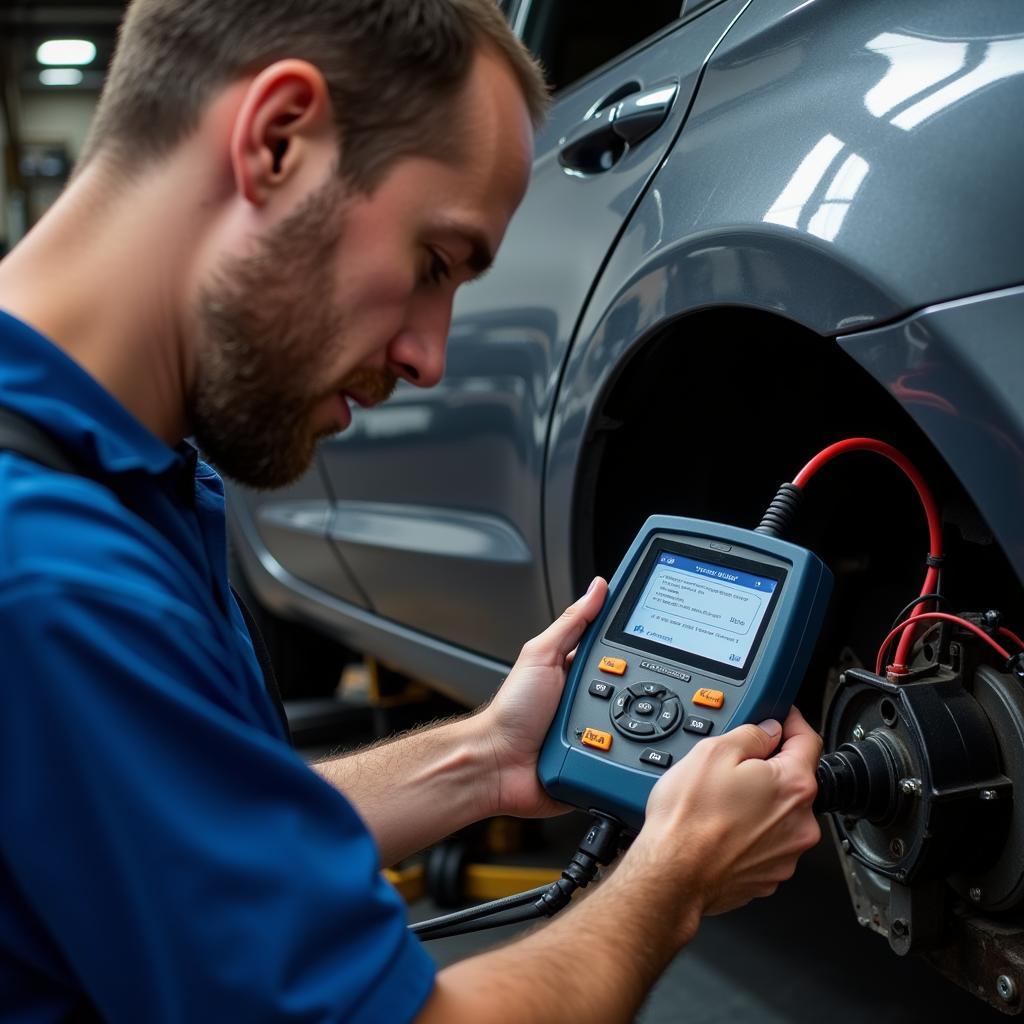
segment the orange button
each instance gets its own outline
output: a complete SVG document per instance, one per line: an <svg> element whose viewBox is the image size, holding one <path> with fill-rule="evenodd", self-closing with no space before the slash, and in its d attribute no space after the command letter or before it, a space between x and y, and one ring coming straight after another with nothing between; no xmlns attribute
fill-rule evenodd
<svg viewBox="0 0 1024 1024"><path fill-rule="evenodd" d="M603 672L621 676L626 672L627 666L627 662L623 659L605 656L601 660L598 667Z"/></svg>
<svg viewBox="0 0 1024 1024"><path fill-rule="evenodd" d="M582 744L588 746L607 751L611 748L612 742L612 735L608 733L590 728L586 728L581 738Z"/></svg>
<svg viewBox="0 0 1024 1024"><path fill-rule="evenodd" d="M692 700L693 704L707 707L717 709L722 707L724 703L724 692L705 688L701 688L694 693Z"/></svg>

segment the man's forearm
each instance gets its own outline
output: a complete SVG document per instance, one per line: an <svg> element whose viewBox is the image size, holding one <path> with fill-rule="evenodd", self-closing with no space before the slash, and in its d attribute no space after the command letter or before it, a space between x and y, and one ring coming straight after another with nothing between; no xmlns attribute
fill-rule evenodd
<svg viewBox="0 0 1024 1024"><path fill-rule="evenodd" d="M584 1019L589 1024L621 1024L632 1021L644 997L672 957L694 935L699 918L698 901L678 900L678 895L659 881L656 864L644 865L627 857L621 866L592 893L551 922L516 941L446 968L439 974L436 987L416 1024L449 1024L485 1020L492 1024L557 1024Z"/></svg>
<svg viewBox="0 0 1024 1024"><path fill-rule="evenodd" d="M497 812L498 787L493 749L472 715L422 729L347 755L315 764L314 769L353 803L377 840L383 865L392 864L458 829Z"/></svg>

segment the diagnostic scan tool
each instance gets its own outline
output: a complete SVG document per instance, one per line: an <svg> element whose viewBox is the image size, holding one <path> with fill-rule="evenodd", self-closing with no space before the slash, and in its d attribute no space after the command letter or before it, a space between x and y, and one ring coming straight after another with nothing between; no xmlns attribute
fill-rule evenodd
<svg viewBox="0 0 1024 1024"><path fill-rule="evenodd" d="M647 520L614 576L602 611L583 637L539 760L538 773L547 792L564 803L612 814L634 829L642 825L648 793L661 774L706 736L720 734L737 725L784 718L800 686L823 619L832 585L831 572L812 552L772 536L727 525L675 517L655 516Z"/></svg>

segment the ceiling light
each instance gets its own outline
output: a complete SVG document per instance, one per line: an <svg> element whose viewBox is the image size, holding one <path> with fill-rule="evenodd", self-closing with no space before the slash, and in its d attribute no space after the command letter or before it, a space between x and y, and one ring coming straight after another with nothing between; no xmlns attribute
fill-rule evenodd
<svg viewBox="0 0 1024 1024"><path fill-rule="evenodd" d="M83 72L77 68L47 68L40 71L39 78L42 84L49 86L72 86L79 85L83 79Z"/></svg>
<svg viewBox="0 0 1024 1024"><path fill-rule="evenodd" d="M86 65L92 62L96 55L96 47L91 41L78 39L58 39L44 42L39 47L36 55L39 63L45 65Z"/></svg>

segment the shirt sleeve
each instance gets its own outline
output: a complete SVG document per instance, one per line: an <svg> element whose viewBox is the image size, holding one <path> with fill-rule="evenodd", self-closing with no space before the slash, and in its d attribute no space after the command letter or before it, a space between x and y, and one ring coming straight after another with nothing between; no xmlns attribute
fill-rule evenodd
<svg viewBox="0 0 1024 1024"><path fill-rule="evenodd" d="M0 763L6 783L0 791L0 848L15 882L105 1020L164 1022L226 1021L401 1022L415 1017L433 986L435 966L406 927L405 905L380 875L376 847L352 806L284 745L234 709L221 649L197 617L184 616L177 604L115 588L100 590L74 582L32 579L6 589L0 601L0 698Z"/></svg>

